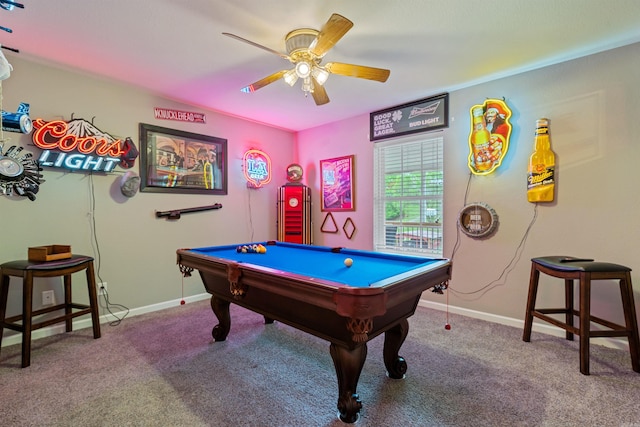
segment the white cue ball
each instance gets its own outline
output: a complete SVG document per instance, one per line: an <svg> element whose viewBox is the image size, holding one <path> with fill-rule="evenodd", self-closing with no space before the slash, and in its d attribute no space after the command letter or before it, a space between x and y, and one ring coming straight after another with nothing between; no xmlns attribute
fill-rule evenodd
<svg viewBox="0 0 640 427"><path fill-rule="evenodd" d="M345 266L350 267L352 266L353 262L354 261L350 258L346 258L344 261Z"/></svg>

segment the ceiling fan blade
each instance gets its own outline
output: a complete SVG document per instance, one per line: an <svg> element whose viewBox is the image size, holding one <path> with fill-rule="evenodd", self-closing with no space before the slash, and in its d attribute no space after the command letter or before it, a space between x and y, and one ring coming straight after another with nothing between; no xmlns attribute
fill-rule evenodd
<svg viewBox="0 0 640 427"><path fill-rule="evenodd" d="M312 93L312 95L317 106L322 105L329 103L329 99L325 89L322 85L318 84L315 78L312 78L314 86L314 90Z"/></svg>
<svg viewBox="0 0 640 427"><path fill-rule="evenodd" d="M334 62L325 64L324 68L331 73L345 76L354 77L372 80L381 82L385 82L388 78L390 74L390 70L365 66L342 63Z"/></svg>
<svg viewBox="0 0 640 427"><path fill-rule="evenodd" d="M352 21L338 14L334 13L324 25L314 41L309 48L310 52L314 55L321 57L325 55L354 25Z"/></svg>
<svg viewBox="0 0 640 427"><path fill-rule="evenodd" d="M274 82L283 77L288 70L281 70L266 77L245 87L241 89L242 92L247 93L251 93L265 86Z"/></svg>
<svg viewBox="0 0 640 427"><path fill-rule="evenodd" d="M229 33L223 32L222 34L224 35L245 43L249 44L253 46L264 50L271 53L279 56L284 59L290 60L289 56L285 54L272 49L267 47L251 41L236 35Z"/></svg>

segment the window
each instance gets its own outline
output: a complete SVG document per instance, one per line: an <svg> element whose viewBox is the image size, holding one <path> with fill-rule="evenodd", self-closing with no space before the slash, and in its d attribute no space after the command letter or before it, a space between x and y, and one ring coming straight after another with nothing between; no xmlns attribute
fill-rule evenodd
<svg viewBox="0 0 640 427"><path fill-rule="evenodd" d="M413 253L423 255L442 256L443 178L443 137L388 143L376 143L374 150L374 249L382 252Z"/></svg>

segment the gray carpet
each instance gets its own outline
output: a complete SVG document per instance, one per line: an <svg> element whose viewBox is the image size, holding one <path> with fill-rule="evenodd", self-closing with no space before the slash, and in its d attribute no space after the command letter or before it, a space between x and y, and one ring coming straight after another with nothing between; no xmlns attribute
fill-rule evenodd
<svg viewBox="0 0 640 427"><path fill-rule="evenodd" d="M346 426L336 418L337 380L326 342L281 324L263 325L263 317L232 305L232 330L226 342L213 343L209 332L216 322L207 300L127 319L117 327L102 324L102 338L93 340L90 328L33 341L31 367L20 369L20 345L3 348L0 357L0 426ZM364 406L356 426L640 426L640 374L632 372L629 352L592 344L591 376L580 375L577 343L534 332L531 343L521 342L522 330L450 314L451 330L444 330L445 313L420 307L410 321L410 333L400 352L409 364L406 380L392 380L386 377L382 360L382 336L370 341L368 356L357 388Z"/></svg>

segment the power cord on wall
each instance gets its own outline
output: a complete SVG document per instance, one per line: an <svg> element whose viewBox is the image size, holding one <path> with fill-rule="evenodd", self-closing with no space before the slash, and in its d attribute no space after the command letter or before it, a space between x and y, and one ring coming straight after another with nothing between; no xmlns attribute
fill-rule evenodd
<svg viewBox="0 0 640 427"><path fill-rule="evenodd" d="M104 283L100 275L101 261L101 256L96 229L95 212L96 205L95 200L95 192L94 187L93 174L89 173L89 178L90 214L90 228L94 253L94 257L96 261L96 275L100 283ZM99 294L104 301L104 305L100 303L101 308L102 307L117 320L110 322L111 327L119 325L124 318L129 314L130 310L124 305L112 303L110 301L108 292L106 288L101 288ZM120 317L112 311L112 307L122 309L125 313Z"/></svg>
<svg viewBox="0 0 640 427"><path fill-rule="evenodd" d="M533 216L511 259L502 271L499 277L475 290L470 292L464 292L456 290L454 287L450 286L448 288L452 293L458 296L477 296L476 300L491 290L506 283L506 279L508 275L515 267L520 258L530 231L536 221L538 212L538 204L536 203L533 210ZM458 250L460 243L460 231L457 227L457 233L456 242L453 249L451 259L452 263L456 252ZM470 173L464 197L464 205L466 205L471 181L473 174Z"/></svg>
<svg viewBox="0 0 640 427"><path fill-rule="evenodd" d="M456 223L456 239L450 260L453 262L453 260L458 249L460 244L460 230ZM471 180L473 175L472 173L469 173L469 177L468 179L464 197L463 200L463 206L467 206L467 200L470 187Z"/></svg>
<svg viewBox="0 0 640 427"><path fill-rule="evenodd" d="M248 213L249 219L250 233L250 237L249 241L252 242L254 241L254 227L252 217L252 200L251 194L252 196L253 189L249 187L247 187L248 197Z"/></svg>

